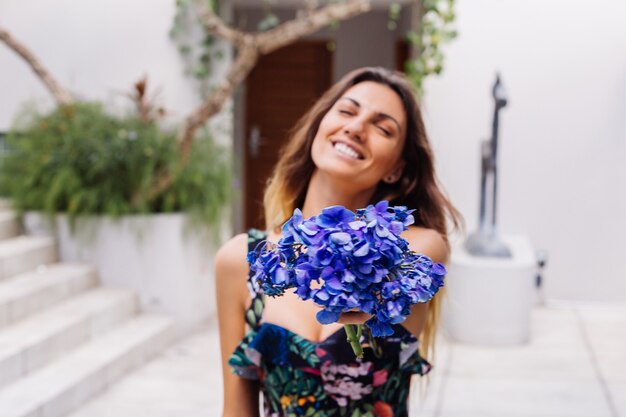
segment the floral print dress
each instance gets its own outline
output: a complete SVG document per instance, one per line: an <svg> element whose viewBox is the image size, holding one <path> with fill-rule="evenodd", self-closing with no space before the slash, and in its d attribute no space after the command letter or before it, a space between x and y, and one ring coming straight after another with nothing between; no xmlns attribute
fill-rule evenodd
<svg viewBox="0 0 626 417"><path fill-rule="evenodd" d="M246 313L246 321L250 329L228 361L234 373L244 378L259 380L264 399L265 417L290 417L301 416L332 417L404 417L408 416L407 405L411 374L425 375L431 368L430 364L419 355L417 339L401 325L394 325L394 334L389 337L376 339L378 343L377 350L365 346L363 359L357 360L342 328L323 341L315 342L306 339L293 332L275 324L263 322L264 296L253 280L248 279L252 302ZM252 229L248 234L248 249L252 250L267 236L262 232Z"/></svg>

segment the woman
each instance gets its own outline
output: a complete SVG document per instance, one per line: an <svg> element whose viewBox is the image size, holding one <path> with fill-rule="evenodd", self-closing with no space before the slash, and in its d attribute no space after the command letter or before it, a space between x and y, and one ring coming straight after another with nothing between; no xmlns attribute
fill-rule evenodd
<svg viewBox="0 0 626 417"><path fill-rule="evenodd" d="M427 304L415 304L405 322L394 326L394 335L379 341L382 358L366 347L363 361L356 360L346 339L343 323L364 323L370 316L362 312L342 313L338 323L323 326L316 321L317 306L311 302L302 302L292 290L280 297L266 299L248 279L247 251L262 239L278 242L281 226L292 214L295 208L301 209L305 218L319 214L323 208L336 204L354 210L385 199L392 205L404 205L415 209L416 224L403 233L413 251L427 255L435 262L445 263L449 255L446 218L457 228L463 223L460 215L439 189L434 172L433 158L420 112L410 85L402 75L380 68L363 68L351 72L324 94L296 126L286 147L283 151L265 193L265 213L268 235L257 232L235 236L221 248L216 257L217 299L224 383L224 417L259 416L259 391L263 391L265 415L348 416L357 415L406 416L410 375L427 373L430 367L417 350L418 336L425 355L432 346L438 315L439 296Z"/></svg>

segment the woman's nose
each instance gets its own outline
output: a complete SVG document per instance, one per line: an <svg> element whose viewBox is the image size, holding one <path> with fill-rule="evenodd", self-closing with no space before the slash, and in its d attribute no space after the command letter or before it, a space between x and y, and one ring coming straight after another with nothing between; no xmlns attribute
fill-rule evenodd
<svg viewBox="0 0 626 417"><path fill-rule="evenodd" d="M365 138L364 126L364 122L359 118L355 118L348 123L344 127L344 133L351 138L360 142Z"/></svg>

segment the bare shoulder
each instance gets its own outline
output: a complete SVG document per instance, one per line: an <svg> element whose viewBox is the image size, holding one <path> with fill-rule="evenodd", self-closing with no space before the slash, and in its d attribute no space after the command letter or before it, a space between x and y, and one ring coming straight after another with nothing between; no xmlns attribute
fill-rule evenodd
<svg viewBox="0 0 626 417"><path fill-rule="evenodd" d="M446 263L449 256L449 247L444 237L436 230L422 227L410 226L402 235L409 243L410 248L416 252L427 256L433 260L433 262Z"/></svg>
<svg viewBox="0 0 626 417"><path fill-rule="evenodd" d="M221 246L216 255L216 264L219 263L223 265L229 265L245 259L247 253L248 237L246 233L241 233L231 238Z"/></svg>
<svg viewBox="0 0 626 417"><path fill-rule="evenodd" d="M222 245L218 251L215 258L215 264L216 278L221 285L226 282L239 281L231 279L234 277L242 277L242 279L247 278L248 265L246 260L247 252L247 234L243 233L235 236Z"/></svg>

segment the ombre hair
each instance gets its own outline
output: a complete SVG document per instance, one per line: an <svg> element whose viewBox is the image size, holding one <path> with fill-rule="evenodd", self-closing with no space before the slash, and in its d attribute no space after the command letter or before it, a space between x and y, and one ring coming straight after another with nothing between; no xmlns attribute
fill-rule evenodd
<svg viewBox="0 0 626 417"><path fill-rule="evenodd" d="M279 159L269 180L264 196L266 226L268 230L277 230L292 215L295 208L302 209L311 177L315 169L311 154L312 144L322 120L327 113L344 93L354 85L367 81L379 83L392 89L401 99L406 116L407 125L402 158L405 164L401 178L393 184L380 181L369 203L375 203L386 198L393 205L402 205L414 209L415 225L436 230L445 240L448 251L447 262L449 257L450 247L448 236L448 219L455 230L464 230L464 222L460 213L443 193L435 173L433 153L426 133L420 109L416 99L415 91L403 74L378 67L366 67L350 72L323 94L312 107L297 123L290 133L288 141L281 151ZM437 294L429 303L429 312L427 322L420 338L423 355L427 357L433 348L436 328L440 315L441 294Z"/></svg>

